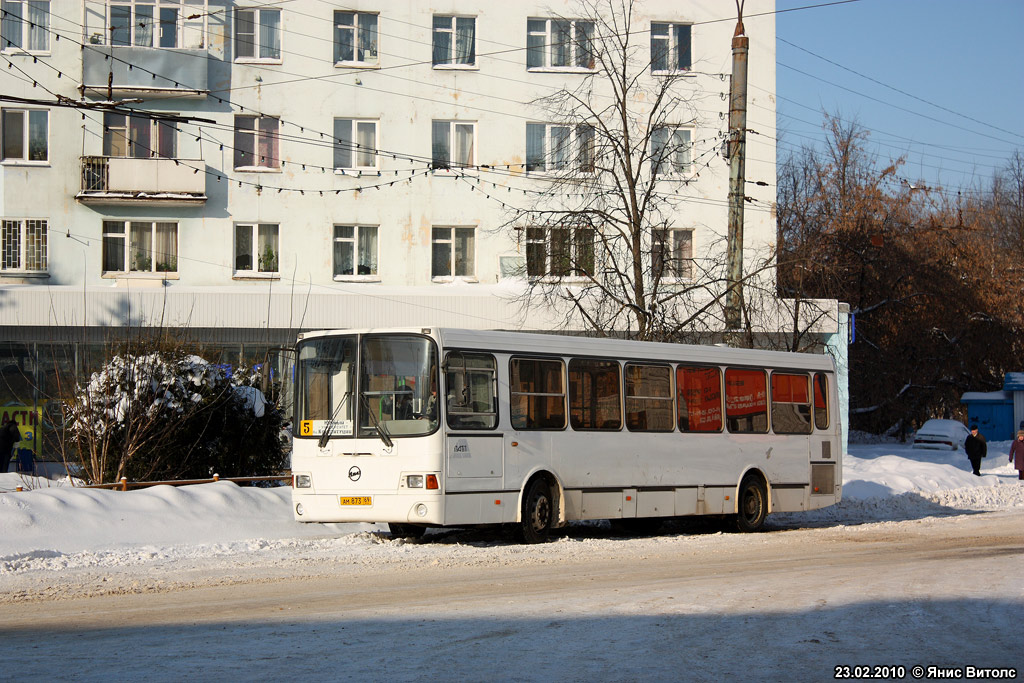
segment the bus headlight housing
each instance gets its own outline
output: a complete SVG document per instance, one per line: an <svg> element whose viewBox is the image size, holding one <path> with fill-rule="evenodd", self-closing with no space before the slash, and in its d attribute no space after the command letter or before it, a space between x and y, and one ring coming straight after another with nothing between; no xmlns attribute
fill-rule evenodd
<svg viewBox="0 0 1024 683"><path fill-rule="evenodd" d="M295 488L311 488L311 475L307 474L296 474L294 477L294 484Z"/></svg>
<svg viewBox="0 0 1024 683"><path fill-rule="evenodd" d="M407 475L406 479L407 487L410 488L423 488L424 482L424 478L422 474L417 474L415 475Z"/></svg>

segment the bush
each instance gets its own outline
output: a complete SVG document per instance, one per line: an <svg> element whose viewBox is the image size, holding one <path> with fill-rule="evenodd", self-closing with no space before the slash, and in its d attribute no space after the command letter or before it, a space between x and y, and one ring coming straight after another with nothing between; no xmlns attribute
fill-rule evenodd
<svg viewBox="0 0 1024 683"><path fill-rule="evenodd" d="M123 477L136 481L210 477L214 472L222 476L259 476L277 474L286 468L287 456L282 414L254 386L256 375L247 369L239 369L229 378L225 370L179 348L167 348L153 342L116 354L85 386L79 386L65 407L68 435L76 455L68 460L77 461L89 483L116 481Z"/></svg>

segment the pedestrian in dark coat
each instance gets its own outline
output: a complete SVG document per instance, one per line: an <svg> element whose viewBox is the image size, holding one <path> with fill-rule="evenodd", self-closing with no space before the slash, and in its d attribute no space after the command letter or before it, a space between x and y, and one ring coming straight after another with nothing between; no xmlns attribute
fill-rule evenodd
<svg viewBox="0 0 1024 683"><path fill-rule="evenodd" d="M1024 430L1017 432L1017 437L1012 443L1010 450L1009 457L1010 461L1018 471L1018 478L1024 481Z"/></svg>
<svg viewBox="0 0 1024 683"><path fill-rule="evenodd" d="M981 460L987 455L987 443L984 436L979 433L977 424L972 424L970 428L970 433L965 441L964 447L973 469L973 474L977 476L981 476L980 469Z"/></svg>
<svg viewBox="0 0 1024 683"><path fill-rule="evenodd" d="M13 449L15 444L21 441L22 437L16 424L12 418L0 427L0 468L3 472L7 472Z"/></svg>

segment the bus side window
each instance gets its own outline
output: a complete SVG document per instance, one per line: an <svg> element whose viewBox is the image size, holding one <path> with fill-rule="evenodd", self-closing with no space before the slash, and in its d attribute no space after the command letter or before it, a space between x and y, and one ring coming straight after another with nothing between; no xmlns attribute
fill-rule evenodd
<svg viewBox="0 0 1024 683"><path fill-rule="evenodd" d="M677 421L679 430L683 432L721 432L723 426L721 372L718 367L704 367L678 366L676 373L677 397Z"/></svg>
<svg viewBox="0 0 1024 683"><path fill-rule="evenodd" d="M456 429L494 429L497 425L496 376L496 362L494 357L488 354L453 352L446 356L446 383L447 419L449 427Z"/></svg>
<svg viewBox="0 0 1024 683"><path fill-rule="evenodd" d="M620 378L620 364L614 360L580 359L571 359L568 366L569 390L570 422L574 430L598 430L619 431L622 425Z"/></svg>
<svg viewBox="0 0 1024 683"><path fill-rule="evenodd" d="M671 366L627 364L625 368L625 375L627 426L630 431L672 432L674 428L672 387L671 380L672 370Z"/></svg>
<svg viewBox="0 0 1024 683"><path fill-rule="evenodd" d="M726 408L726 418L729 433L767 433L768 429L767 383L765 371L728 368L725 374Z"/></svg>
<svg viewBox="0 0 1024 683"><path fill-rule="evenodd" d="M811 434L811 401L808 376L803 374L794 374L773 372L771 376L772 431L779 434Z"/></svg>
<svg viewBox="0 0 1024 683"><path fill-rule="evenodd" d="M826 375L817 372L814 376L814 421L816 429L823 430L829 428L829 408L827 396L828 396Z"/></svg>
<svg viewBox="0 0 1024 683"><path fill-rule="evenodd" d="M510 363L510 390L511 422L513 429L521 430L564 429L566 425L565 396L563 362L559 360L528 358L511 358Z"/></svg>

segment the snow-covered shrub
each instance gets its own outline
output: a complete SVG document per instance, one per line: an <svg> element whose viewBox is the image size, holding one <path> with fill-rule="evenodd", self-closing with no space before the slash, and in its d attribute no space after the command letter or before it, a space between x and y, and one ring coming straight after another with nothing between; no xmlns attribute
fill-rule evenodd
<svg viewBox="0 0 1024 683"><path fill-rule="evenodd" d="M257 376L251 370L240 368L229 378L223 368L176 348L161 348L155 343L116 354L83 386L79 386L72 400L66 403L66 427L84 473L91 482L115 481L124 476L131 480L206 478L217 472L222 476L256 476L280 473L286 466L285 444L281 437L282 416L254 385Z"/></svg>

